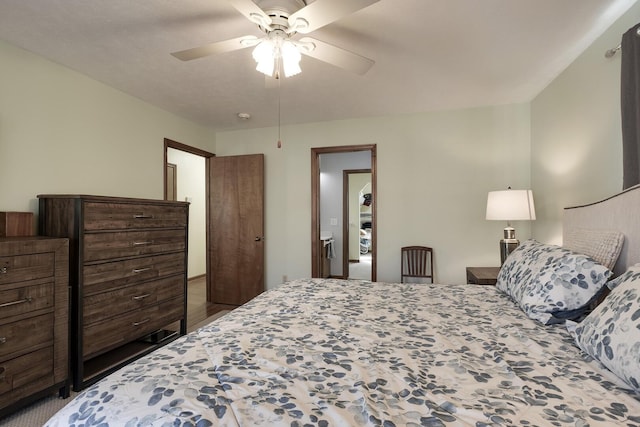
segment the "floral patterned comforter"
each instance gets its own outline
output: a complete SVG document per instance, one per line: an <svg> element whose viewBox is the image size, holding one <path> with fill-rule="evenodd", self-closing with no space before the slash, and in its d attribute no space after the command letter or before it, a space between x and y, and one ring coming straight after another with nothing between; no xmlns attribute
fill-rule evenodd
<svg viewBox="0 0 640 427"><path fill-rule="evenodd" d="M266 293L212 323L132 363L85 390L49 421L47 426L426 426L640 426L640 397L598 363L579 351L562 325L544 326L526 317L508 298L491 286L397 284L313 279L292 281Z"/></svg>

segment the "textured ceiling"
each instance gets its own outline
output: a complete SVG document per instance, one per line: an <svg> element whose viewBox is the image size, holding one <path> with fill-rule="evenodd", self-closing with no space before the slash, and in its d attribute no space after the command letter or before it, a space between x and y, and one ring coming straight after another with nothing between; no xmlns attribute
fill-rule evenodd
<svg viewBox="0 0 640 427"><path fill-rule="evenodd" d="M281 81L280 89L282 124L287 124L399 114L523 102L531 100L636 0L383 0L313 32L308 35L375 60L375 65L362 77L309 57L302 57L302 74ZM250 48L186 62L178 61L169 53L245 35L262 35L259 29L224 0L0 0L0 39L45 57L145 101L210 128L224 130L273 126L278 122L278 88L265 83L265 77L256 71ZM238 112L251 113L251 119L245 122L237 117Z"/></svg>

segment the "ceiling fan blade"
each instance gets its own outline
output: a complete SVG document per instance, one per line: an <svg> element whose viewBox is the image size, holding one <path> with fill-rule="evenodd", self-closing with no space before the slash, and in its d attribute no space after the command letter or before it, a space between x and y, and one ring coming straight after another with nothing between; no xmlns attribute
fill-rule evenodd
<svg viewBox="0 0 640 427"><path fill-rule="evenodd" d="M251 0L227 0L231 5L247 18L254 23L261 26L271 29L270 25L272 21L270 17L255 3Z"/></svg>
<svg viewBox="0 0 640 427"><path fill-rule="evenodd" d="M242 49L257 44L259 39L254 36L244 36L224 41L212 43L202 46L181 51L170 53L175 57L183 61L187 61L200 58L214 54L217 54Z"/></svg>
<svg viewBox="0 0 640 427"><path fill-rule="evenodd" d="M315 0L314 2L306 6L294 13L288 18L289 24L295 31L305 34L315 30L371 5L380 0Z"/></svg>
<svg viewBox="0 0 640 427"><path fill-rule="evenodd" d="M360 75L364 74L374 65L375 61L343 49L310 37L305 37L299 40L303 43L312 43L316 47L312 49L300 49L300 52L304 54Z"/></svg>

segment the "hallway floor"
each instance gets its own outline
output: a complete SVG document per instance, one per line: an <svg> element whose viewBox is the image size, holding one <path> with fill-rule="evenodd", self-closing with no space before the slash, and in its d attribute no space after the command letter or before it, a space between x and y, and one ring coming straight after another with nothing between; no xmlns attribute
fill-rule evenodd
<svg viewBox="0 0 640 427"><path fill-rule="evenodd" d="M201 276L189 280L188 283L187 308L187 328L198 323L199 322L223 310L232 310L238 307L233 305L208 303L206 300L206 276Z"/></svg>
<svg viewBox="0 0 640 427"><path fill-rule="evenodd" d="M360 262L354 263L349 263L349 279L371 280L371 252L360 256Z"/></svg>

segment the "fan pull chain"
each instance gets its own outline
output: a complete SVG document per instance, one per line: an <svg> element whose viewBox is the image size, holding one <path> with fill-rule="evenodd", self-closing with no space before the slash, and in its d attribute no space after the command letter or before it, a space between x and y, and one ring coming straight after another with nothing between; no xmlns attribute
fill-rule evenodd
<svg viewBox="0 0 640 427"><path fill-rule="evenodd" d="M277 77L278 83L278 135L277 148L281 148L282 147L281 136L281 81L279 73L278 73Z"/></svg>

